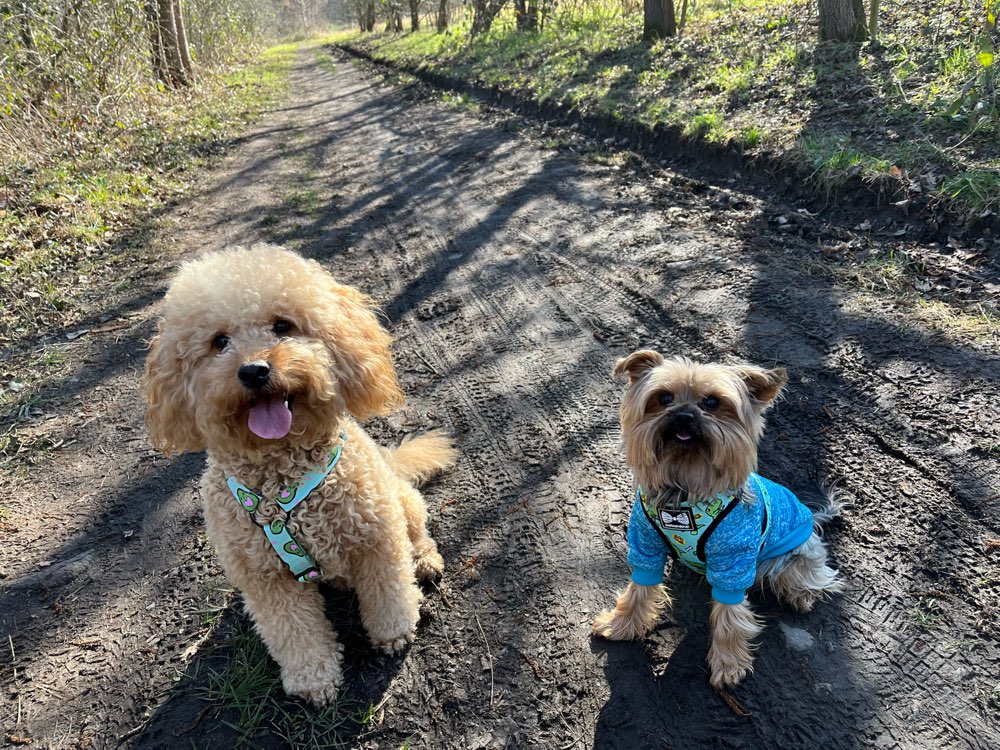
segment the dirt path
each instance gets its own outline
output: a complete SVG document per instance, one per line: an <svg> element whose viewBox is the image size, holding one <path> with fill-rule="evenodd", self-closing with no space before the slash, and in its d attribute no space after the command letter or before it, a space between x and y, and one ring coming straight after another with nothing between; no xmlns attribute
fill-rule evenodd
<svg viewBox="0 0 1000 750"><path fill-rule="evenodd" d="M388 659L368 650L345 596L332 612L351 649L346 696L352 705L378 707L351 744L366 748L814 748L988 748L1000 746L1000 654L996 625L1000 589L998 431L1000 361L996 342L951 339L918 325L890 303L843 288L813 259L816 239L801 240L772 221L792 209L739 193L738 180L714 186L668 170L652 173L547 147L572 137L496 112L481 118L403 94L347 63L307 49L299 56L290 103L267 117L192 200L170 212L161 235L165 269L187 254L266 237L298 249L379 299L392 326L408 406L372 427L385 440L439 424L453 430L463 454L458 467L427 489L433 527L448 567L439 589L429 591L418 640L403 657ZM7 746L29 737L36 747L229 747L234 711L218 711L200 699L210 668L226 655L225 636L245 626L241 614L221 608L230 598L201 531L196 485L201 456L164 461L147 449L136 382L164 283L157 267L146 285L105 315L125 322L112 333L90 334L68 353L71 374L50 394L36 428L64 441L3 486L0 610L0 716ZM623 549L630 479L616 446L619 385L609 375L615 359L640 345L700 357L781 363L792 373L787 399L775 409L761 453L764 473L793 487L817 473L840 476L856 507L830 531L832 554L850 584L850 593L806 616L783 613L774 601L757 604L771 621L758 650L757 674L732 694L749 715L740 715L712 693L706 679L708 587L685 570L670 573L676 608L652 636L640 643L610 645L590 639L587 624L628 578ZM267 727L254 741L263 747L288 747L280 727Z"/></svg>

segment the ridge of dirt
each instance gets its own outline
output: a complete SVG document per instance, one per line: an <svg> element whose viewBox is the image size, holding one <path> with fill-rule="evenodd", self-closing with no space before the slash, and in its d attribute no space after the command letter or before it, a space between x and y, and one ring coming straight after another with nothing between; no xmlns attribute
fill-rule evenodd
<svg viewBox="0 0 1000 750"><path fill-rule="evenodd" d="M237 709L205 701L211 670L223 668L246 624L204 538L197 492L202 456L163 460L147 448L137 381L167 267L204 251L266 239L297 249L374 297L385 312L407 405L367 426L381 442L440 425L453 431L462 455L457 466L425 489L432 527L447 566L439 586L428 590L417 640L403 656L379 657L366 643L350 596L331 592L330 614L347 645L343 744L359 748L666 748L990 748L1000 745L998 594L1000 590L1000 433L993 404L1000 403L1000 345L990 338L936 332L889 299L857 291L816 260L817 231L856 233L805 216L791 233L774 219L789 207L740 189L739 183L582 159L577 153L546 148L547 126L492 113L480 118L387 86L338 55L332 64L305 47L293 71L292 99L268 114L198 192L163 216L150 285L115 303L130 311L129 328L79 340L36 425L61 446L34 456L18 476L0 475L0 645L0 720L4 747L101 748L232 747L239 738ZM675 605L648 639L610 644L590 638L589 622L627 581L624 541L632 481L618 448L617 409L622 386L609 376L616 358L641 345L700 358L785 365L792 377L785 399L772 411L761 449L762 473L794 489L815 475L838 477L854 506L828 533L831 556L849 584L849 592L800 616L756 595L754 608L769 621L757 651L756 673L725 702L707 685L708 591L703 580L681 569L668 572ZM286 725L265 724L247 742L263 749L293 747ZM293 719L316 713L276 691L268 701ZM970 265L977 284L1000 282L993 264ZM353 720L368 707L377 707L370 722ZM867 236L873 252L892 239Z"/></svg>
<svg viewBox="0 0 1000 750"><path fill-rule="evenodd" d="M578 126L591 137L601 140L614 139L619 147L637 150L651 158L668 160L672 165L693 164L707 177L720 179L738 170L745 189L781 193L801 199L803 186L812 184L813 171L802 162L768 149L748 153L736 142L719 143L686 133L682 126L665 123L653 125L610 115L569 111L558 102L540 101L525 92L456 77L442 72L379 57L361 44L338 42L335 46L345 52L378 67L409 75L435 88L467 95L480 101L525 115L568 126ZM981 237L1000 238L1000 217L991 211L978 215L952 209L945 196L924 189L919 180L900 175L883 174L877 179L865 179L860 174L848 175L834 187L811 190L810 209L836 213L841 220L853 220L854 225L873 219L884 227L905 227L914 238L927 241L944 240L951 236L973 241Z"/></svg>

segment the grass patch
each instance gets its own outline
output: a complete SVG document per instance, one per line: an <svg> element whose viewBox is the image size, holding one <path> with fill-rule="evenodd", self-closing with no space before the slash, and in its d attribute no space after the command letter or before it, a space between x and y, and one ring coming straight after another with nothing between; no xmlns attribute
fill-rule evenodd
<svg viewBox="0 0 1000 750"><path fill-rule="evenodd" d="M947 622L946 607L936 596L921 596L912 612L915 624L920 629L927 632L933 631Z"/></svg>
<svg viewBox="0 0 1000 750"><path fill-rule="evenodd" d="M202 76L198 85L180 92L155 90L129 112L120 112L109 131L67 126L58 133L62 141L30 153L0 153L7 166L0 175L0 344L11 345L73 322L72 312L83 291L114 266L118 277L142 264L141 255L120 240L162 202L189 190L195 169L287 90L290 67L296 48L286 45L273 48L253 61ZM30 123L6 123L6 128L30 127Z"/></svg>
<svg viewBox="0 0 1000 750"><path fill-rule="evenodd" d="M366 711L359 711L341 695L333 704L322 709L287 700L283 694L279 669L270 657L264 644L248 624L243 624L229 640L221 644L229 652L225 666L219 670L209 668L206 673L207 685L200 696L215 705L219 714L234 718L225 722L238 732L237 747L252 746L256 737L265 733L271 738L277 738L287 747L320 747L339 748L348 747L351 740L357 733L358 725L369 726L376 711L372 706Z"/></svg>
<svg viewBox="0 0 1000 750"><path fill-rule="evenodd" d="M856 141L848 134L806 135L801 144L801 149L813 170L814 179L827 186L841 184L850 178L858 175L870 181L889 174L894 166L891 162L877 157L860 149Z"/></svg>
<svg viewBox="0 0 1000 750"><path fill-rule="evenodd" d="M965 171L954 175L946 179L942 185L942 192L953 201L961 205L969 206L973 210L977 212L991 211L1000 211L1000 160L994 168Z"/></svg>
<svg viewBox="0 0 1000 750"><path fill-rule="evenodd" d="M451 107L469 112L476 113L481 110L479 103L471 96L467 93L444 92L441 96L442 102Z"/></svg>
<svg viewBox="0 0 1000 750"><path fill-rule="evenodd" d="M905 0L881 9L879 45L823 45L816 40L815 5L809 0L709 0L691 5L684 35L647 46L642 41L642 6L622 6L609 0L562 8L535 34L518 33L511 7L500 13L490 32L471 38L466 15L444 35L429 29L404 35L377 33L343 38L365 47L370 55L413 69L429 70L495 87L540 102L550 102L567 111L656 126L668 126L692 138L770 154L794 168L811 171L816 185L833 190L859 175L867 181L894 180L903 186L911 176L932 174L955 209L974 212L997 208L1000 155L1000 115L997 104L999 60L983 52L998 47L997 31L984 31L984 6L971 0Z"/></svg>

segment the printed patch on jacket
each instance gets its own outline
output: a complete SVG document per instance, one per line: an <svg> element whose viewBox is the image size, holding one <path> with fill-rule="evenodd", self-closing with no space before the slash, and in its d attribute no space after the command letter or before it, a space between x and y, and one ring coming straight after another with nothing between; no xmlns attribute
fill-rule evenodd
<svg viewBox="0 0 1000 750"><path fill-rule="evenodd" d="M660 522L664 530L673 530L690 531L695 529L695 522L692 510L686 507L682 507L677 509L662 509L658 510Z"/></svg>

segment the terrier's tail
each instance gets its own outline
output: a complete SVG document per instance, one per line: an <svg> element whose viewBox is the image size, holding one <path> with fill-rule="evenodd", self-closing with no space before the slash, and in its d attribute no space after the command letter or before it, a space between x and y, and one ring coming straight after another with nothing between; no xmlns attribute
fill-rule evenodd
<svg viewBox="0 0 1000 750"><path fill-rule="evenodd" d="M813 487L810 487L799 493L799 499L813 512L814 530L818 535L822 535L822 529L824 525L841 515L844 509L851 506L851 503L843 491L836 486L836 482L823 481L816 479Z"/></svg>
<svg viewBox="0 0 1000 750"><path fill-rule="evenodd" d="M441 430L433 430L425 434L405 438L398 447L384 449L386 458L396 473L404 479L418 486L435 474L455 463L458 453L450 436Z"/></svg>

